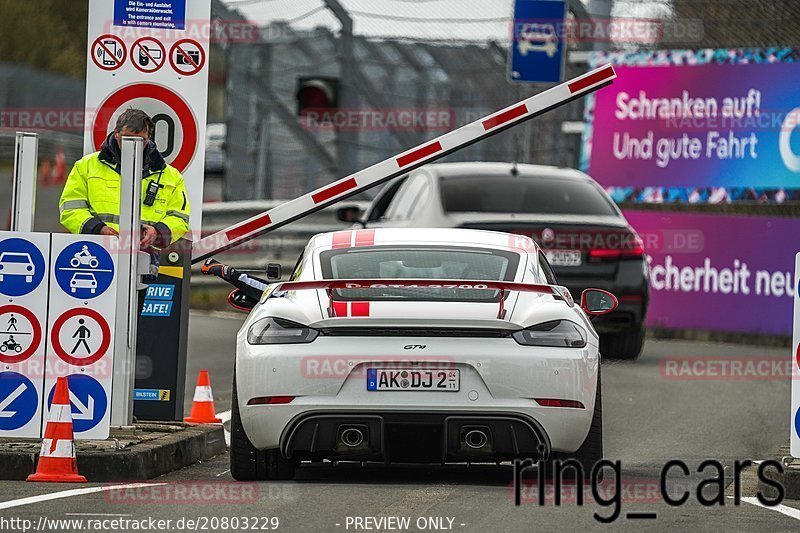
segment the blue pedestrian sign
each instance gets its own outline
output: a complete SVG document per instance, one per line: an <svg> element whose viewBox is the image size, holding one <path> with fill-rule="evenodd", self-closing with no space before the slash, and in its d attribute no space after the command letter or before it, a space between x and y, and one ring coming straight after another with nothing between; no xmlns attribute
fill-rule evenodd
<svg viewBox="0 0 800 533"><path fill-rule="evenodd" d="M64 292L73 297L84 300L94 298L104 293L114 280L114 263L109 253L100 245L91 241L77 241L65 247L56 259L54 267L56 280L58 284Z"/></svg>
<svg viewBox="0 0 800 533"><path fill-rule="evenodd" d="M45 261L43 255L36 245L25 239L19 238L8 238L0 242L0 294L15 297L23 296L32 292L39 286L43 279L46 271Z"/></svg>
<svg viewBox="0 0 800 533"><path fill-rule="evenodd" d="M99 381L85 374L73 374L67 376L73 424L73 429L76 434L91 430L103 420L108 406L108 400L105 390ZM48 409L52 404L55 388L55 382L50 390L48 397Z"/></svg>
<svg viewBox="0 0 800 533"><path fill-rule="evenodd" d="M565 36L566 2L562 0L515 0L514 21L509 57L510 64L509 69L511 81L538 83L561 83L563 76L565 54Z"/></svg>
<svg viewBox="0 0 800 533"><path fill-rule="evenodd" d="M39 401L39 396L33 383L24 375L14 372L0 372L0 431L11 431L19 429L29 423L38 411Z"/></svg>

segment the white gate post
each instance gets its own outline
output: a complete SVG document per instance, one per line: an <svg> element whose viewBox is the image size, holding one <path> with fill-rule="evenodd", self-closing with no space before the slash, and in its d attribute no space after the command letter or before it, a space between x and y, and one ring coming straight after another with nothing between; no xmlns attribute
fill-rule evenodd
<svg viewBox="0 0 800 533"><path fill-rule="evenodd" d="M143 139L139 137L123 137L121 145L121 160L118 274L113 372L111 407L111 426L130 426L133 420L133 398L135 373L137 320L139 312L138 303L138 291L140 287L140 233L141 181L143 162Z"/></svg>
<svg viewBox="0 0 800 533"><path fill-rule="evenodd" d="M13 170L11 231L28 232L33 232L38 166L38 143L39 137L37 133L17 132L16 137L14 166Z"/></svg>

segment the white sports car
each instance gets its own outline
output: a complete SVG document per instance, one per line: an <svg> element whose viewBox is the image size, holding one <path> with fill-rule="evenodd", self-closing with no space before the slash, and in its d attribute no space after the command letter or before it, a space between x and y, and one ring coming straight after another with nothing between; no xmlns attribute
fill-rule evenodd
<svg viewBox="0 0 800 533"><path fill-rule="evenodd" d="M598 337L587 315L610 312L618 304L612 294L587 288L578 307L566 289L558 286L546 259L534 241L524 236L479 230L386 228L342 231L315 235L306 247L288 282L271 285L238 332L231 425L231 473L238 480L291 478L301 461L357 461L449 463L490 462L563 454L575 456L588 471L602 456L602 418Z"/></svg>

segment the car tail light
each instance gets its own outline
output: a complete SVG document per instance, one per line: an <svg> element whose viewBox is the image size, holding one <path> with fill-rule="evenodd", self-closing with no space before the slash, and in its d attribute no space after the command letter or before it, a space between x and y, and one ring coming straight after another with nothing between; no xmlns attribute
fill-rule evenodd
<svg viewBox="0 0 800 533"><path fill-rule="evenodd" d="M295 396L267 396L263 397L258 397L252 398L248 400L247 405L275 405L286 404L290 403L294 400Z"/></svg>
<svg viewBox="0 0 800 533"><path fill-rule="evenodd" d="M576 323L566 320L557 320L535 325L519 331L515 331L512 336L518 344L525 346L555 347L566 348L582 348L586 346L586 333L584 329Z"/></svg>
<svg viewBox="0 0 800 533"><path fill-rule="evenodd" d="M642 239L635 232L632 231L619 234L619 243L615 246L610 246L593 248L588 251L588 257L590 261L610 261L624 259L638 259L643 257L645 252Z"/></svg>
<svg viewBox="0 0 800 533"><path fill-rule="evenodd" d="M536 398L534 399L540 406L547 407L577 408L581 409L586 408L582 402L574 400L559 399L541 398Z"/></svg>
<svg viewBox="0 0 800 533"><path fill-rule="evenodd" d="M306 326L299 324L280 318L267 317L256 321L249 327L247 338L247 342L252 345L286 344L309 343L315 340L319 332Z"/></svg>

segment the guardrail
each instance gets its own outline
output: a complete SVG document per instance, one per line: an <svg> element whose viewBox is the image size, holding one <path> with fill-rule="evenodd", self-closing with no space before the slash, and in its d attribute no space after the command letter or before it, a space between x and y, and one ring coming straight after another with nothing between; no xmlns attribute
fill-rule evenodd
<svg viewBox="0 0 800 533"><path fill-rule="evenodd" d="M280 263L287 275L311 237L318 233L347 229L352 225L336 220L335 211L341 205L335 205L311 214L306 217L216 256L218 260L245 271L252 271L256 275L264 275L267 263ZM225 228L233 224L282 204L284 200L261 200L257 201L245 201L210 203L204 204L202 234L207 235ZM225 285L215 277L203 276L199 273L200 263L192 269L192 283L201 286ZM366 209L370 202L347 202Z"/></svg>

